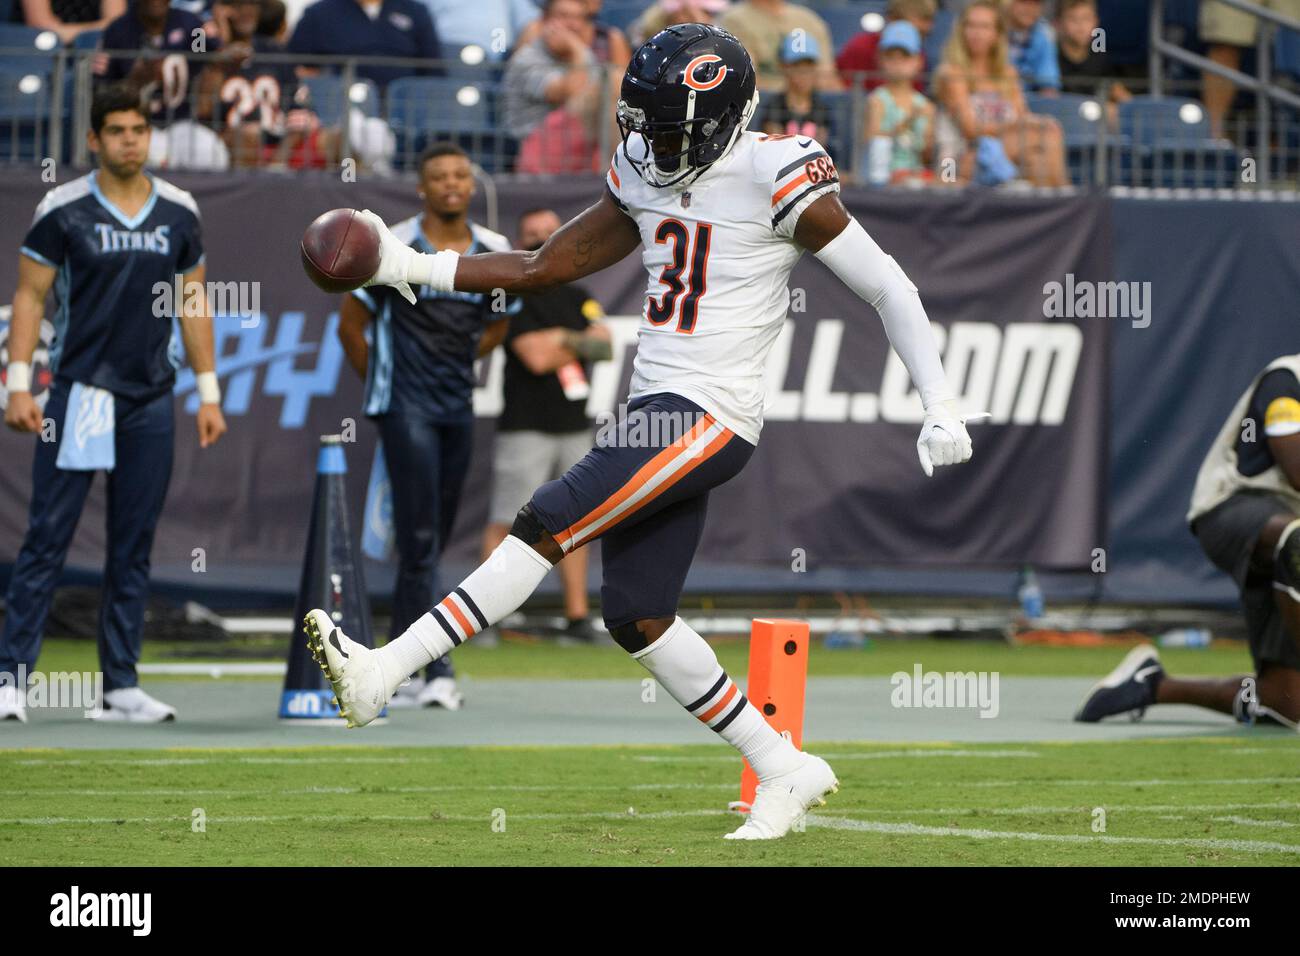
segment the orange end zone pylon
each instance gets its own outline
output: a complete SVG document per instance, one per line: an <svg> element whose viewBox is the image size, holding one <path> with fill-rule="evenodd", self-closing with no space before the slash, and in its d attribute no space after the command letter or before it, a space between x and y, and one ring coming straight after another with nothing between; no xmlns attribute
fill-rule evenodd
<svg viewBox="0 0 1300 956"><path fill-rule="evenodd" d="M788 732L795 747L801 748L810 635L809 622L777 619L756 619L752 622L747 693L748 699L778 732ZM729 805L731 809L748 812L756 791L757 777L746 760L742 773L740 801Z"/></svg>

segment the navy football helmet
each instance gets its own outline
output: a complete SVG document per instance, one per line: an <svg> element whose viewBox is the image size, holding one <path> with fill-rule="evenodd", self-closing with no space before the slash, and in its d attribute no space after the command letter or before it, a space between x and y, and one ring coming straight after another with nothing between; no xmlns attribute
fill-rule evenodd
<svg viewBox="0 0 1300 956"><path fill-rule="evenodd" d="M643 180L656 188L688 183L725 155L750 121L758 102L755 73L749 54L735 36L714 26L694 23L670 26L650 38L635 52L623 78L617 110L624 158ZM633 133L640 137L628 143Z"/></svg>

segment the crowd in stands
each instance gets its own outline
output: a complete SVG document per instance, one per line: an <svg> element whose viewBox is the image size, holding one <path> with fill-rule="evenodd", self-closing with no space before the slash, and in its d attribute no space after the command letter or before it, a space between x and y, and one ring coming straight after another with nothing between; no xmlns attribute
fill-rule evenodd
<svg viewBox="0 0 1300 956"><path fill-rule="evenodd" d="M753 56L762 98L754 129L818 137L839 155L842 174L876 184L937 185L1018 181L1047 187L1068 184L1067 137L1051 99L1081 95L1104 105L1104 122L1115 132L1136 71L1110 61L1097 0L889 0L846 31L842 17L833 29L817 8L783 0L645 0L636 16L626 16L630 0L618 0L620 28L608 19L600 0L132 0L14 0L17 19L55 33L63 44L99 47L93 71L98 80L138 85L161 129L155 160L161 165L223 167L234 165L322 166L337 161L345 149L381 170L419 152L420 138L394 133L388 92L412 77L448 79L438 94L475 104L475 129L429 129L427 135L475 133L470 152L491 151L493 171L565 173L602 169L619 134L612 115L620 78L635 46L665 27L678 22L713 22L738 36ZM1203 0L1199 18L1210 58L1236 69L1256 27L1249 15ZM1232 83L1207 74L1202 81L1209 136L1222 137L1235 90ZM370 92L328 105L312 80L337 74L340 57L357 58L350 75ZM1300 0L1269 0L1294 16Z"/></svg>

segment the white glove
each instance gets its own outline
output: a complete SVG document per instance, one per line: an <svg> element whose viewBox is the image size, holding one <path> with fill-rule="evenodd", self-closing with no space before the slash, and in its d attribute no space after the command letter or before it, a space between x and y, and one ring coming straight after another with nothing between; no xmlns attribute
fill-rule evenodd
<svg viewBox="0 0 1300 956"><path fill-rule="evenodd" d="M935 404L927 408L917 446L918 457L922 468L927 477L932 476L934 466L954 465L968 461L972 455L972 441L965 427L967 421L990 417L990 413L984 412L963 415L958 411L956 401L949 399Z"/></svg>
<svg viewBox="0 0 1300 956"><path fill-rule="evenodd" d="M420 254L410 246L398 239L388 228L381 218L370 210L361 210L360 216L370 222L377 231L380 238L380 262L375 274L362 286L382 285L394 287L411 305L416 303L416 297L409 283L414 257Z"/></svg>

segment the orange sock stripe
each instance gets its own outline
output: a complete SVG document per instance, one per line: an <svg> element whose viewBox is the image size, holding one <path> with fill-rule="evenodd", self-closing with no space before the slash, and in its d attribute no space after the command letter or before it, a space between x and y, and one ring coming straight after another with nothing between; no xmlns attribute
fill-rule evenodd
<svg viewBox="0 0 1300 956"><path fill-rule="evenodd" d="M439 606L444 608L450 612L463 630L466 637L471 636L476 633L475 629L470 623L466 616L452 599L451 595L448 595Z"/></svg>
<svg viewBox="0 0 1300 956"><path fill-rule="evenodd" d="M625 519L635 514L647 505L651 503L711 457L724 445L729 441L733 433L726 429L712 440L692 463L680 469L671 477L658 486L654 491L637 503L635 507L609 519L601 525L591 535L598 536Z"/></svg>
<svg viewBox="0 0 1300 956"><path fill-rule="evenodd" d="M734 697L737 693L738 689L734 682L731 682L726 692L720 700L712 707L707 711L699 716L700 721L707 724L713 717L717 716Z"/></svg>
<svg viewBox="0 0 1300 956"><path fill-rule="evenodd" d="M700 434L709 429L715 422L711 415L705 415L690 431L662 450L641 468L617 491L593 510L555 536L558 543L564 544L587 527L602 518L632 496L665 466L685 452Z"/></svg>

